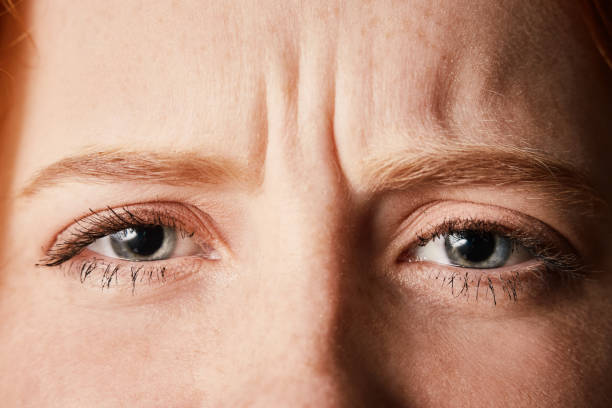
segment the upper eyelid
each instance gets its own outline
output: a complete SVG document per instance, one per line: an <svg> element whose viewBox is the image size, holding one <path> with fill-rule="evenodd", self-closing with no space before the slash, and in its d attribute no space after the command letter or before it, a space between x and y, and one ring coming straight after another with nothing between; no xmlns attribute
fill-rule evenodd
<svg viewBox="0 0 612 408"><path fill-rule="evenodd" d="M506 234L511 238L515 238L523 244L535 244L535 241L553 243L568 252L579 253L568 239L552 227L533 217L505 208L488 204L481 204L472 202L446 201L439 200L426 204L409 215L400 225L391 238L391 245L397 257L410 248L415 248L419 243L419 236L429 238L436 233L436 229L446 222L453 222L458 226L463 221L467 226L471 220L477 222L483 222L498 232ZM464 214L456 217L455 214ZM534 245L525 245L529 247Z"/></svg>
<svg viewBox="0 0 612 408"><path fill-rule="evenodd" d="M520 230L514 230L497 221L491 222L479 219L450 218L437 225L428 229L422 229L421 232L417 233L418 245L422 246L443 235L462 230L480 230L498 234L518 242L522 241L529 235Z"/></svg>
<svg viewBox="0 0 612 408"><path fill-rule="evenodd" d="M430 244L437 239L441 239L445 235L455 231L464 230L479 230L489 232L503 236L510 239L513 247L518 244L522 246L529 251L534 250L538 248L530 248L521 236L524 234L520 233L506 232L496 229L497 223L487 223L486 221L478 220L473 220L473 224L471 224L472 220L462 219L456 219L452 220L446 220L443 222L447 225L440 229L436 228L430 229L427 235L423 236L418 232L416 244L410 244L399 254L398 259L403 257L406 252L414 251L418 247L423 247ZM454 228L453 225L458 225L458 228Z"/></svg>
<svg viewBox="0 0 612 408"><path fill-rule="evenodd" d="M534 257L539 257L543 251L546 251L558 244L550 242L553 240L548 238L540 240L534 238L528 233L521 230L510 231L503 228L499 228L499 224L494 222L490 224L477 219L471 227L468 220L460 219L456 222L465 226L457 229L451 227L446 230L435 230L429 233L427 237L419 237L416 245L412 244L406 250L413 250L418 246L423 246L428 244L437 238L454 231L462 229L469 230L480 230L498 234L510 239L514 245L520 245L529 251L533 253ZM452 220L447 220L449 228L452 224Z"/></svg>
<svg viewBox="0 0 612 408"><path fill-rule="evenodd" d="M133 225L139 225L151 223L160 222L162 219L148 221L141 216L138 216L138 210L134 209L130 210L130 206L124 206L117 208L108 207L101 210L90 210L89 214L76 220L57 235L54 241L56 242L66 235L74 235L74 231L82 227L84 231L91 232L99 230L109 234L111 231L126 228ZM148 204L141 204L137 206L146 206L147 212L155 213L155 211L151 211ZM173 225L168 226L175 227L175 220L172 220ZM64 239L70 240L69 236ZM165 205L163 202L158 205ZM155 205L158 203L153 203L150 205ZM131 220L127 217L133 218Z"/></svg>
<svg viewBox="0 0 612 408"><path fill-rule="evenodd" d="M591 274L593 269L591 260L584 257L568 239L554 228L531 216L502 208L472 203L466 203L472 207L471 213L476 217L487 220L505 231L515 229L510 235L520 238L519 244L523 245L534 254L533 259L553 276L567 280L581 279ZM452 209L448 212L461 213L463 212L454 210L467 204L459 202L453 202L447 203L441 202L426 206L430 214L425 217L419 217L411 223L409 219L407 225L401 224L402 231L394 237L390 252L385 255L387 264L402 267L407 263L401 259L405 255L410 259L410 251L415 249L419 239L415 237L415 230L422 234L424 229L417 224L425 224L430 231L435 229L436 224L444 221L434 221L443 217L434 214L439 212L435 209L437 204ZM483 269L484 273L499 273L501 269L508 270L513 270L524 264L520 264L511 267ZM490 214L478 214L484 207L489 207ZM436 268L450 268L454 266L441 265ZM500 212L497 216L493 215L494 212ZM465 268L473 271L473 268ZM406 235L410 237L406 240Z"/></svg>
<svg viewBox="0 0 612 408"><path fill-rule="evenodd" d="M215 249L229 252L227 246L208 215L194 207L172 202L149 202L122 206L94 211L90 209L90 214L75 220L56 235L50 244L44 248L44 256L37 265L52 266L61 264L79 253L89 244L95 240L118 230L126 228L132 225L141 225L145 223L161 224L176 228L183 233L193 236L197 233L203 236L205 243L214 245ZM149 222L145 216L141 215L145 211L152 217ZM190 222L194 224L192 229L187 226ZM132 217L132 221L125 218ZM188 223L187 218L192 219ZM66 255L60 257L62 253Z"/></svg>

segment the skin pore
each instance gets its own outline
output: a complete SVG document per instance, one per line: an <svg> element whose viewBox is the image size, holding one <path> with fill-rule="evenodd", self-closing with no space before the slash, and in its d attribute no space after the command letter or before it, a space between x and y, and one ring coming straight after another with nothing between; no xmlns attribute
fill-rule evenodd
<svg viewBox="0 0 612 408"><path fill-rule="evenodd" d="M26 2L22 15L31 35L11 63L12 101L3 121L3 137L11 140L10 185L3 206L0 264L0 376L0 393L6 406L414 406L418 407L539 406L610 406L612 291L609 225L612 77L592 42L574 1L369 1L353 2L51 1ZM493 271L445 265L414 254L430 254L441 236L463 229L501 232L530 254L530 260ZM135 224L173 226L181 256L146 262L119 260L88 244Z"/></svg>

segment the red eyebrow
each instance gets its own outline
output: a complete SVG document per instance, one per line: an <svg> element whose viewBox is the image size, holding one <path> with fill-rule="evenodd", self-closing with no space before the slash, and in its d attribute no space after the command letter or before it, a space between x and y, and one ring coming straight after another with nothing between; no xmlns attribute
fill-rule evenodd
<svg viewBox="0 0 612 408"><path fill-rule="evenodd" d="M46 188L68 181L93 182L103 182L110 183L122 181L157 183L177 186L211 184L235 184L252 186L261 182L261 169L250 169L237 162L218 157L205 157L192 153L160 153L111 150L112 151L98 151L64 158L38 171L29 183L20 192L20 197L29 197Z"/></svg>
<svg viewBox="0 0 612 408"><path fill-rule="evenodd" d="M591 184L587 175L571 164L532 150L526 150L510 147L460 145L456 147L446 146L432 149L395 152L391 156L366 159L362 179L363 186L371 193L390 191L409 190L417 187L506 186L526 189L535 196L545 198L550 204L557 203L565 207L578 207L586 213L597 213L608 206L606 200Z"/></svg>
<svg viewBox="0 0 612 408"><path fill-rule="evenodd" d="M524 187L552 203L557 202L566 207L580 207L584 213L595 213L607 206L607 202L589 182L586 175L570 164L530 150L485 146L466 146L454 147L445 146L434 149L418 151L413 150L396 152L391 156L365 159L361 187L373 194L388 191L410 190L416 187L507 186ZM253 187L261 184L263 178L262 169L250 169L238 162L218 157L204 157L194 153L158 153L111 150L94 152L65 158L40 170L20 193L20 197L29 197L44 189L68 181L107 183L123 181L156 183L180 186L232 184Z"/></svg>

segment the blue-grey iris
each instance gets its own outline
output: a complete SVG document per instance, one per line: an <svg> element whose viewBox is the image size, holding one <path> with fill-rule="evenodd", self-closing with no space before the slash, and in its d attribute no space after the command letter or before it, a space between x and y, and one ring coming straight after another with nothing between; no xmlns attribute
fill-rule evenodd
<svg viewBox="0 0 612 408"><path fill-rule="evenodd" d="M110 235L110 241L112 249L120 258L133 261L146 261L166 259L172 254L176 245L176 234L174 230L170 228L158 225L150 225L145 226L138 226L125 229Z"/></svg>
<svg viewBox="0 0 612 408"><path fill-rule="evenodd" d="M505 265L509 258L512 252L512 240L495 233L471 230L455 231L445 236L445 248L447 256L453 265L472 268L497 268Z"/></svg>

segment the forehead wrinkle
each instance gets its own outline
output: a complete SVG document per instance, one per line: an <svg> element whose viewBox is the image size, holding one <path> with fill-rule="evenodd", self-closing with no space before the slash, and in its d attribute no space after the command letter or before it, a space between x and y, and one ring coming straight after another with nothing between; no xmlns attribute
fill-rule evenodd
<svg viewBox="0 0 612 408"><path fill-rule="evenodd" d="M450 52L440 55L436 64L431 69L430 74L426 75L432 79L424 79L430 82L423 100L424 106L422 112L426 126L441 131L448 137L454 136L456 132L453 131L456 127L453 115L459 101L458 97L460 78L459 68L461 56L456 52Z"/></svg>
<svg viewBox="0 0 612 408"><path fill-rule="evenodd" d="M453 20L459 20L459 26L434 18L426 21L418 20L397 30L390 40L379 38L383 51L373 56L378 60L396 61L395 68L382 71L378 69L384 66L378 63L365 76L370 79L362 81L373 86L374 94L369 100L373 101L370 117L374 127L378 129L423 126L443 134L446 138L455 139L468 133L461 130L480 125L479 120L502 121L502 91L490 85L497 83L495 79L504 75L504 55L494 55L492 51L502 47L498 41L507 42L502 35L489 44L486 33L492 29L486 25L470 31L460 28L473 21L456 15ZM421 55L419 63L415 63L414 54ZM435 28L448 28L449 30L441 32Z"/></svg>
<svg viewBox="0 0 612 408"><path fill-rule="evenodd" d="M414 29L431 60L422 64L414 64L413 60L406 61L416 67L425 65L430 67L415 78L407 77L408 93L421 89L418 113L423 116L417 121L441 130L454 130L444 135L449 138L461 134L458 130L469 129L473 132L486 120L485 132L490 133L492 127L498 127L504 134L510 129L517 131L516 126L531 124L533 129L546 130L552 120L553 110L559 103L555 104L554 95L564 96L563 77L568 78L566 59L572 58L571 52L576 46L575 29L569 26L577 23L567 16L569 6L565 5L539 4L535 6L522 7L520 3L507 2L502 4L492 4L486 15L489 20L496 19L500 24L486 24L467 30L461 27L474 22L458 15L459 24L448 27L447 36L429 30ZM562 51L552 43L560 38L567 43L570 51ZM484 7L475 3L469 7L476 9ZM419 86L418 81L424 81L427 86ZM434 20L430 25L436 26L441 24ZM556 93L551 93L549 89L559 89ZM405 100L409 100L412 96L406 95ZM466 131L462 136L470 137Z"/></svg>

